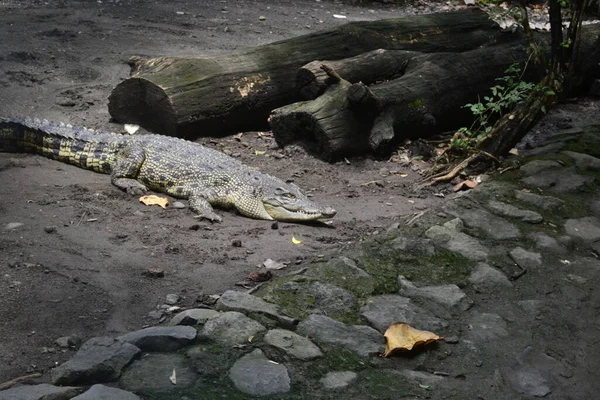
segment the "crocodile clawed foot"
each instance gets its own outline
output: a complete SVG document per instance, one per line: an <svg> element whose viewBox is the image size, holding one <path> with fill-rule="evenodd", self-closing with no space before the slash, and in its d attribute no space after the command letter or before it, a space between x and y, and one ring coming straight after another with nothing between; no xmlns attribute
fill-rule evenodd
<svg viewBox="0 0 600 400"><path fill-rule="evenodd" d="M218 223L222 222L222 217L215 213L211 211L202 211L204 212L199 212L194 218L205 219L213 223Z"/></svg>
<svg viewBox="0 0 600 400"><path fill-rule="evenodd" d="M142 185L138 186L130 186L126 188L127 193L133 196L136 196L141 195L147 192L148 190L149 189Z"/></svg>

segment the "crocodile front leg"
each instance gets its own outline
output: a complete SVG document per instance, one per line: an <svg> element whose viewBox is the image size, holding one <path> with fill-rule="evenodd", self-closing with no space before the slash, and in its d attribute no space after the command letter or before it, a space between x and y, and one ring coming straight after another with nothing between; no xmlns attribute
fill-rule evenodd
<svg viewBox="0 0 600 400"><path fill-rule="evenodd" d="M207 219L212 222L222 222L222 217L215 213L213 208L207 200L201 195L192 193L189 197L189 205L190 209L194 212L201 218Z"/></svg>
<svg viewBox="0 0 600 400"><path fill-rule="evenodd" d="M111 174L111 183L132 195L139 195L148 191L148 188L137 180L140 169L145 160L145 154L144 149L134 144L127 145L117 154L114 167Z"/></svg>

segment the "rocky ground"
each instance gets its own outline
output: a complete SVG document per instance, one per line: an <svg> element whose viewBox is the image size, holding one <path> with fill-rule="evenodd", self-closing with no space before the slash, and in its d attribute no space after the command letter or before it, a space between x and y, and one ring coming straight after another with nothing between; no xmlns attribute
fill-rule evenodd
<svg viewBox="0 0 600 400"><path fill-rule="evenodd" d="M0 316L0 383L26 374L41 374L0 393L0 399L136 399L288 398L435 399L593 398L600 385L595 378L599 365L598 281L600 276L600 204L597 180L600 163L598 101L584 98L560 106L542 121L520 147L521 157L510 160L474 190L455 194L448 187L414 190L424 163L400 153L389 160L355 159L329 166L295 148L275 149L269 133L248 133L236 138L200 140L281 178L292 179L316 198L339 209L331 225L299 225L254 221L223 211L224 223L217 225L195 220L186 209L148 209L110 185L109 178L32 155L0 154ZM38 3L0 1L3 35L12 39L0 42L0 115L26 115L117 131L123 127L109 123L104 99L128 70L122 62L129 55L171 55L210 54L263 43L345 22L332 15L347 15L347 20L392 17L422 10L377 4L364 8L326 2L186 2L150 3L137 1ZM384 332L391 323L402 321L445 338L418 351L383 359ZM265 275L264 260L273 259L272 280L256 282Z"/></svg>
<svg viewBox="0 0 600 400"><path fill-rule="evenodd" d="M392 224L376 236L328 252L313 262L287 266L277 278L247 291L229 290L218 296L206 297L194 307L177 308L181 298L175 294L167 295L157 315L175 314L161 324L121 335L93 337L80 346L75 338L63 337L54 346L68 353L72 359L49 371L52 384L24 385L0 392L0 399L41 399L50 394L60 399L96 399L103 395L113 399L242 399L258 396L277 399L333 398L380 399L503 399L528 398L579 399L594 398L598 385L600 322L598 315L600 270L600 200L596 178L600 170L600 125L558 131L508 164L506 172L488 177L474 190L448 196L442 207L430 209L407 222ZM443 339L418 350L382 359L387 327L398 321L442 335ZM29 267L16 264L15 270Z"/></svg>

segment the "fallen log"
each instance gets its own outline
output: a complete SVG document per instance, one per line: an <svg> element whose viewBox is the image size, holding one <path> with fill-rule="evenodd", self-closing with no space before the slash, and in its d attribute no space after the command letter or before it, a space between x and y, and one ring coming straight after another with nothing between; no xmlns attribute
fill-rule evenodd
<svg viewBox="0 0 600 400"><path fill-rule="evenodd" d="M279 146L298 143L322 158L329 160L370 152L386 153L392 151L396 143L408 138L424 137L465 126L469 126L473 119L472 113L463 107L466 103L476 103L479 97L487 96L490 87L498 83L495 79L505 75L504 71L515 62L523 64L529 59L526 43L517 37L514 41L481 48L461 53L439 52L431 55L415 52L392 52L388 55L375 52L326 64L330 68L335 65L343 79L331 80L326 71L316 72L314 62L302 68L298 75L299 85L305 88L313 86L304 92L309 97L326 86L325 92L314 100L295 103L274 109L269 119L274 136ZM582 74L580 84L589 79L589 74L598 70L600 25L586 26L582 44L582 54L588 55L579 67ZM401 67L396 78L369 86L359 83L350 83L340 71L347 71L353 81L372 80L369 68L355 68L357 60L371 59L373 71L385 71L388 58L394 58ZM529 68L530 74L525 79L538 75L530 63Z"/></svg>
<svg viewBox="0 0 600 400"><path fill-rule="evenodd" d="M506 44L488 48L484 48L462 53L445 53L425 54L414 52L403 54L407 57L404 73L401 77L368 87L361 83L353 84L343 79L338 82L330 82L324 94L314 100L290 104L274 110L269 119L276 143L282 147L295 142L300 142L310 151L328 160L371 151L375 152L386 151L397 137L396 132L402 132L402 138L427 136L432 133L442 131L469 120L471 114L460 106L476 100L478 94L486 92L497 77L502 76L507 67L513 63L527 61L528 54L523 45Z"/></svg>
<svg viewBox="0 0 600 400"><path fill-rule="evenodd" d="M500 34L499 28L482 10L466 9L456 12L413 16L387 20L349 23L335 28L285 40L233 54L213 57L165 57L148 59L136 58L131 59L131 77L116 86L109 98L109 112L116 121L138 124L152 131L175 136L203 136L234 133L241 130L264 129L268 127L267 119L272 109L300 100L296 86L296 74L299 68L313 60L326 59L343 59L381 48L389 50L408 50L423 53L468 51L495 40Z"/></svg>

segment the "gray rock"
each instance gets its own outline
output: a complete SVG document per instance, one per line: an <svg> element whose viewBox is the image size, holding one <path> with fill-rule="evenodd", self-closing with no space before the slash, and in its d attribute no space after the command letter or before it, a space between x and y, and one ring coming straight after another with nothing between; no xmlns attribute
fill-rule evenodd
<svg viewBox="0 0 600 400"><path fill-rule="evenodd" d="M492 267L485 263L478 263L474 268L469 278L469 281L473 286L477 290L484 293L489 293L494 291L501 287L512 288L513 286L509 279L500 271Z"/></svg>
<svg viewBox="0 0 600 400"><path fill-rule="evenodd" d="M72 400L140 400L140 397L133 393L116 388L110 387L105 386L100 384L96 384L84 393L73 398Z"/></svg>
<svg viewBox="0 0 600 400"><path fill-rule="evenodd" d="M482 261L487 259L488 251L484 246L480 244L478 240L462 232L463 224L459 217L447 222L441 226L437 225L431 227L425 232L425 236L446 249L457 253L473 261Z"/></svg>
<svg viewBox="0 0 600 400"><path fill-rule="evenodd" d="M559 361L542 353L536 351L531 347L527 347L516 362L499 370L503 382L513 390L528 398L533 397L544 397L552 392L548 379L543 375L558 375L564 372L564 368Z"/></svg>
<svg viewBox="0 0 600 400"><path fill-rule="evenodd" d="M172 204L172 206L173 208L178 209L182 209L186 208L186 205L184 203L177 201Z"/></svg>
<svg viewBox="0 0 600 400"><path fill-rule="evenodd" d="M281 350L291 357L306 361L321 357L324 355L318 347L308 339L288 330L278 329L274 329L269 331L268 331L263 340L268 344Z"/></svg>
<svg viewBox="0 0 600 400"><path fill-rule="evenodd" d="M523 178L522 181L526 186L533 188L547 189L552 192L558 193L577 192L582 191L587 185L591 185L594 181L594 177L577 174L575 167L571 167L551 173L552 174L544 172Z"/></svg>
<svg viewBox="0 0 600 400"><path fill-rule="evenodd" d="M255 396L264 396L285 393L289 392L291 388L291 381L287 369L284 365L270 362L264 355L260 349L256 349L251 353L246 355L239 359L232 367L229 372L230 378L237 389L247 394Z"/></svg>
<svg viewBox="0 0 600 400"><path fill-rule="evenodd" d="M575 161L576 166L580 168L585 170L596 171L600 170L600 159L590 155L571 151L562 151L562 155L563 153Z"/></svg>
<svg viewBox="0 0 600 400"><path fill-rule="evenodd" d="M358 267L355 261L345 256L341 256L328 261L329 262L323 264L319 263L314 266L315 270L318 269L318 274L321 276L331 276L334 283L343 282L343 286L347 288L352 287L354 292L356 292L367 295L373 292L375 287L374 278L364 270Z"/></svg>
<svg viewBox="0 0 600 400"><path fill-rule="evenodd" d="M542 258L540 253L531 252L524 249L520 247L517 247L509 251L510 258L511 257L515 263L524 268L533 268L538 267L542 265Z"/></svg>
<svg viewBox="0 0 600 400"><path fill-rule="evenodd" d="M556 161L552 160L534 160L520 167L520 171L524 173L526 177L527 176L535 175L548 169L557 168L564 168L561 164Z"/></svg>
<svg viewBox="0 0 600 400"><path fill-rule="evenodd" d="M384 348L384 338L379 332L367 326L347 325L323 315L311 314L307 319L301 322L298 326L297 333L312 337L319 343L342 347L354 352L360 356L365 357L377 355L383 352Z"/></svg>
<svg viewBox="0 0 600 400"><path fill-rule="evenodd" d="M595 199L591 201L590 206L590 210L594 216L599 217L600 217L600 197L596 197Z"/></svg>
<svg viewBox="0 0 600 400"><path fill-rule="evenodd" d="M200 333L201 338L217 342L228 346L236 344L247 343L248 338L266 330L263 325L247 317L243 314L238 312L225 312L210 319L206 322Z"/></svg>
<svg viewBox="0 0 600 400"><path fill-rule="evenodd" d="M215 346L210 343L205 345L197 345L190 348L185 352L185 355L196 372L204 378L209 378L211 379L220 378L225 375L233 363L240 357L239 350L232 347L227 349L223 346Z"/></svg>
<svg viewBox="0 0 600 400"><path fill-rule="evenodd" d="M279 306L275 304L266 302L266 301L260 298L244 292L230 290L223 293L217 302L216 306L217 310L226 311L235 311L247 314L254 313L267 316L268 317L279 322L282 326L290 327L295 326L296 321L288 317L280 315Z"/></svg>
<svg viewBox="0 0 600 400"><path fill-rule="evenodd" d="M584 217L579 219L570 219L566 221L564 227L567 234L582 240L586 242L595 242L600 240L600 220L596 217Z"/></svg>
<svg viewBox="0 0 600 400"><path fill-rule="evenodd" d="M119 378L122 369L126 366L134 359L139 356L141 352L139 348L131 344L127 343L108 337L97 337L91 339L84 343L77 353L68 361L55 368L51 371L52 383L58 385L81 384L90 384L113 381Z"/></svg>
<svg viewBox="0 0 600 400"><path fill-rule="evenodd" d="M165 300L165 304L172 305L174 305L178 303L180 299L180 296L176 294L167 294Z"/></svg>
<svg viewBox="0 0 600 400"><path fill-rule="evenodd" d="M488 202L488 207L491 211L500 216L522 220L522 221L535 224L543 222L543 217L538 213L534 211L528 210L524 210L510 204L505 203L493 200Z"/></svg>
<svg viewBox="0 0 600 400"><path fill-rule="evenodd" d="M119 382L119 387L126 390L141 393L152 393L171 392L177 389L182 389L190 387L195 383L198 377L191 368L185 357L179 354L162 354L154 353L145 355L142 359L134 362L124 373ZM170 379L175 369L176 384L173 384Z"/></svg>
<svg viewBox="0 0 600 400"><path fill-rule="evenodd" d="M197 332L195 328L188 326L172 326L170 327L152 327L128 333L119 337L119 340L130 343L145 351L151 351L166 352L176 350L193 343L197 337Z"/></svg>
<svg viewBox="0 0 600 400"><path fill-rule="evenodd" d="M342 391L348 387L352 382L356 380L358 376L355 372L349 371L334 371L326 374L320 381L324 389L328 391Z"/></svg>
<svg viewBox="0 0 600 400"><path fill-rule="evenodd" d="M468 336L471 340L484 343L488 341L508 336L507 325L503 318L496 314L475 312L468 321L471 328L468 334Z"/></svg>
<svg viewBox="0 0 600 400"><path fill-rule="evenodd" d="M472 307L473 303L459 287L454 284L430 286L421 287L417 287L409 281L403 276L399 276L398 281L400 288L399 294L412 298L417 298L428 301L431 301L450 309L456 309L462 311L466 311Z"/></svg>
<svg viewBox="0 0 600 400"><path fill-rule="evenodd" d="M41 384L37 385L25 385L11 388L6 390L0 391L0 400L67 400L81 392L81 388L65 386L60 387L47 384Z"/></svg>
<svg viewBox="0 0 600 400"><path fill-rule="evenodd" d="M180 312L173 317L169 323L170 326L181 325L187 325L192 326L205 323L208 319L213 317L219 314L219 312L211 309L191 309Z"/></svg>
<svg viewBox="0 0 600 400"><path fill-rule="evenodd" d="M565 202L558 198L551 196L544 196L519 190L515 190L515 195L516 199L524 203L529 205L534 206L545 211L563 211L565 207Z"/></svg>
<svg viewBox="0 0 600 400"><path fill-rule="evenodd" d="M413 304L409 298L397 295L382 295L371 297L366 299L366 305L360 309L361 314L368 322L373 327L383 334L391 324L398 322L404 322L418 329L424 330L435 331L448 327L448 323L445 321L436 317L428 311Z"/></svg>
<svg viewBox="0 0 600 400"><path fill-rule="evenodd" d="M71 348L78 347L81 343L81 339L75 335L71 335L73 336L67 336L61 337L55 340L55 344L60 347L63 348Z"/></svg>
<svg viewBox="0 0 600 400"><path fill-rule="evenodd" d="M452 207L447 207L446 211L463 221L465 226L470 228L474 228L481 232L487 237L498 240L511 239L520 237L521 234L518 228L509 222L502 218L494 215L487 211L482 209L474 208L468 209L454 206Z"/></svg>
<svg viewBox="0 0 600 400"><path fill-rule="evenodd" d="M549 252L556 254L562 254L566 253L566 249L555 239L542 232L533 232L530 236L535 242L536 248L544 251Z"/></svg>
<svg viewBox="0 0 600 400"><path fill-rule="evenodd" d="M397 371L401 375L419 384L431 386L435 384L438 384L447 380L443 376L435 375L434 374L420 371L406 370Z"/></svg>
<svg viewBox="0 0 600 400"><path fill-rule="evenodd" d="M313 299L311 306L312 309L327 315L331 315L342 314L346 312L356 304L356 298L352 293L340 287L326 283L316 281L310 283L305 289L307 294Z"/></svg>

